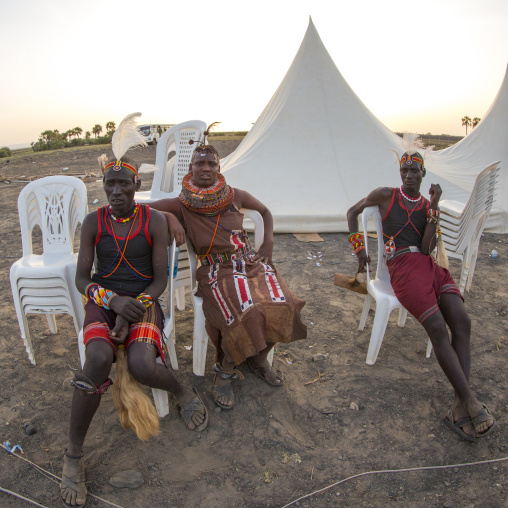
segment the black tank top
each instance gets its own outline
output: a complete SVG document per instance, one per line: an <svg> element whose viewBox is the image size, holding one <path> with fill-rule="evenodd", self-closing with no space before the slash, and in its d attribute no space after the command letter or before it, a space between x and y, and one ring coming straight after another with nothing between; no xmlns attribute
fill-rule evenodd
<svg viewBox="0 0 508 508"><path fill-rule="evenodd" d="M429 206L429 201L422 196L420 201L413 210L408 210L404 200L398 188L394 188L389 208L383 220L383 234L385 243L393 236L396 249L408 246L414 246L421 247L422 238L427 222L427 213Z"/></svg>
<svg viewBox="0 0 508 508"><path fill-rule="evenodd" d="M138 218L129 236L125 250L123 259L118 250L122 251L126 241L125 237L114 237L112 227L114 220L110 217L107 207L102 207L97 210L98 218L98 232L95 243L96 259L95 273L92 277L92 281L98 283L103 287L115 291L125 291L138 294L144 291L153 280L152 251L152 243L148 231L150 214L148 205L141 205Z"/></svg>

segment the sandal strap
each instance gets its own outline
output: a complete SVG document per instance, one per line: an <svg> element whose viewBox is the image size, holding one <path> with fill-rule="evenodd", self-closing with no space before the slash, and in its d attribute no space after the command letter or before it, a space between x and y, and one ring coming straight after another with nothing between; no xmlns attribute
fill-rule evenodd
<svg viewBox="0 0 508 508"><path fill-rule="evenodd" d="M218 363L216 363L213 368L214 371L219 375L221 379L226 380L226 379L237 380L243 380L244 378L243 374L238 370L234 367L231 372L227 372L223 370L222 366Z"/></svg>

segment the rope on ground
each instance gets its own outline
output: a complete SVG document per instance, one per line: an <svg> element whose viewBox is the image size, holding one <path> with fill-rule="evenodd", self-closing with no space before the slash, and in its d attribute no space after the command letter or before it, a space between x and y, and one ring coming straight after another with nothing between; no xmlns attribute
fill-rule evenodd
<svg viewBox="0 0 508 508"><path fill-rule="evenodd" d="M286 508L298 502L324 492L349 480L369 475L387 473L394 473L429 470L442 469L470 466L507 461L508 457L503 457L503 458L459 464L435 466L426 466L411 468L387 470L370 471L351 476L345 479L339 481L321 489L301 497L283 506L282 508Z"/></svg>
<svg viewBox="0 0 508 508"><path fill-rule="evenodd" d="M0 487L0 491L11 495L15 497L28 502L38 507L43 508L48 508L30 499L20 495L7 489Z"/></svg>
<svg viewBox="0 0 508 508"><path fill-rule="evenodd" d="M40 466L20 455L9 450L4 444L0 443L0 447L4 448L9 454L21 459L29 464L33 467L40 473L47 478L58 484L61 480L61 478L48 471L44 469ZM123 508L123 507L93 494L88 491L87 495L95 499L115 508ZM38 506L43 506L36 504L38 503L32 502ZM15 496L17 494L11 493ZM27 499L27 501L33 502L31 501Z"/></svg>

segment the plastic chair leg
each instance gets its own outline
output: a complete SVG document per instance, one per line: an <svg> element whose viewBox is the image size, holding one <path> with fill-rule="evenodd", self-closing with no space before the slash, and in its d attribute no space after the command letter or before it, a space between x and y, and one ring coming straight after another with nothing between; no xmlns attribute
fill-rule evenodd
<svg viewBox="0 0 508 508"><path fill-rule="evenodd" d="M166 345L170 359L171 366L173 370L178 370L178 364L175 346L175 341L174 328L171 323L171 330L164 330L164 334L166 335L167 339Z"/></svg>
<svg viewBox="0 0 508 508"><path fill-rule="evenodd" d="M426 358L430 358L432 351L432 344L430 338L429 338L427 343Z"/></svg>
<svg viewBox="0 0 508 508"><path fill-rule="evenodd" d="M55 316L54 314L46 314L46 318L48 323L49 329L51 334L57 334L58 332Z"/></svg>
<svg viewBox="0 0 508 508"><path fill-rule="evenodd" d="M183 311L185 310L185 295L184 286L183 286L176 288L175 292L176 304L178 310Z"/></svg>
<svg viewBox="0 0 508 508"><path fill-rule="evenodd" d="M405 308L401 307L399 311L399 316L398 321L397 323L399 327L404 327L407 317L407 311Z"/></svg>
<svg viewBox="0 0 508 508"><path fill-rule="evenodd" d="M270 365L273 365L274 352L276 345L274 345L274 346L268 354L267 357L267 359Z"/></svg>
<svg viewBox="0 0 508 508"><path fill-rule="evenodd" d="M194 308L194 326L193 349L193 373L198 376L203 376L205 372L206 356L208 342L208 338L205 327L205 318L202 308L203 302L201 298L193 296Z"/></svg>
<svg viewBox="0 0 508 508"><path fill-rule="evenodd" d="M365 327L366 322L370 308L371 305L373 301L373 297L370 293L366 295L362 313L359 325L359 330L362 331Z"/></svg>
<svg viewBox="0 0 508 508"><path fill-rule="evenodd" d="M370 365L374 365L376 361L381 346L388 322L389 317L391 310L388 303L377 301L376 304L376 312L367 355L366 363Z"/></svg>

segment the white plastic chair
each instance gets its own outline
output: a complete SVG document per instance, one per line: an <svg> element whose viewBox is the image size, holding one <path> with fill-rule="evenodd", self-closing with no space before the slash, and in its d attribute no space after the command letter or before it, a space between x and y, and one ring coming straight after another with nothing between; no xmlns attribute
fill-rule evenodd
<svg viewBox="0 0 508 508"><path fill-rule="evenodd" d="M368 255L368 238L367 234L369 217L373 219L378 239L378 261L375 280L371 280L367 265L367 293L359 325L360 332L364 329L372 301L376 300L376 311L367 355L366 363L370 365L374 365L376 361L383 339L391 312L396 309L399 309L398 327L404 327L407 316L407 311L398 300L393 291L390 281L390 277L386 263L383 255L384 249L382 221L378 206L374 206L365 208L362 215L365 249ZM430 357L432 349L431 343L429 338L426 353L426 358Z"/></svg>
<svg viewBox="0 0 508 508"><path fill-rule="evenodd" d="M190 120L176 125L165 132L158 141L156 153L156 166L161 170L154 173L151 191L137 192L135 196L137 201L142 202L147 202L178 195L180 191L183 177L188 173L192 154L196 147L198 142L203 140L203 134L206 129L206 123L198 120ZM168 160L168 156L172 151L176 152L174 156ZM196 142L193 144L189 144L190 139Z"/></svg>
<svg viewBox="0 0 508 508"><path fill-rule="evenodd" d="M198 376L203 376L205 372L206 355L208 343L208 338L205 327L205 318L203 310L203 299L195 295L197 288L196 274L197 266L197 258L191 243L187 238L187 247L190 266L191 286L192 298L194 309L194 326L193 349L193 373ZM241 211L246 219L250 219L253 221L255 230L255 250L258 251L262 244L264 239L264 225L262 217L260 213L254 210L246 209L242 209ZM272 365L273 359L274 349L272 348L268 356L268 360Z"/></svg>
<svg viewBox="0 0 508 508"><path fill-rule="evenodd" d="M178 370L178 364L175 346L175 330L173 314L173 294L174 290L171 270L173 266L175 253L175 241L168 250L168 265L170 268L170 272L166 289L159 299L164 316L164 323L163 334L166 339L166 343L171 365L174 370ZM165 416L169 413L169 404L167 391L153 388L152 393L156 409L158 414L161 418ZM86 358L86 349L84 343L83 329L81 329L78 335L78 341L81 365L83 369ZM161 358L157 358L157 362L162 364Z"/></svg>
<svg viewBox="0 0 508 508"><path fill-rule="evenodd" d="M54 314L66 313L72 315L77 332L82 327L84 316L82 299L75 287L76 255L73 251L74 239L77 227L83 220L88 210L86 188L81 180L68 176L51 176L31 182L24 187L18 197L18 211L20 223L23 257L12 265L10 271L10 281L14 304L22 338L31 363L36 364L26 316L30 313L41 313L46 315L51 333L56 333L57 329ZM41 228L43 255L33 255L32 234L35 225Z"/></svg>

